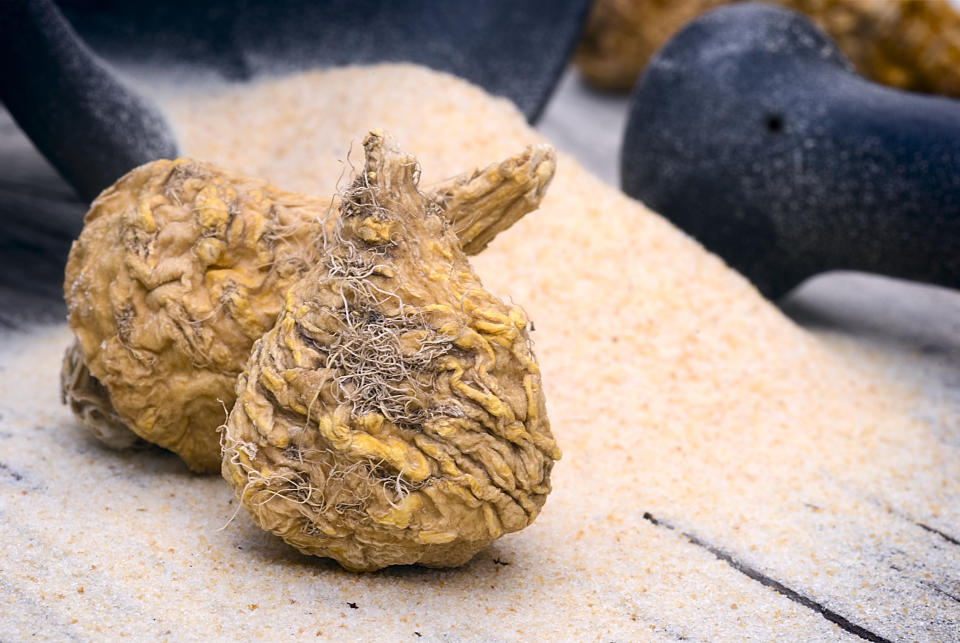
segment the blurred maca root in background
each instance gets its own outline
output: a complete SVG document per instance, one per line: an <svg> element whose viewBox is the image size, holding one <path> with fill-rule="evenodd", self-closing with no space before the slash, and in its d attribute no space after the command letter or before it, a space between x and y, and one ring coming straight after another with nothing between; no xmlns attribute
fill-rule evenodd
<svg viewBox="0 0 960 643"><path fill-rule="evenodd" d="M946 0L773 0L769 3L803 13L832 37L860 74L877 82L906 90L960 97L960 13ZM585 32L576 54L576 63L590 84L600 89L625 91L631 88L657 50L689 21L702 13L739 0L595 0Z"/></svg>

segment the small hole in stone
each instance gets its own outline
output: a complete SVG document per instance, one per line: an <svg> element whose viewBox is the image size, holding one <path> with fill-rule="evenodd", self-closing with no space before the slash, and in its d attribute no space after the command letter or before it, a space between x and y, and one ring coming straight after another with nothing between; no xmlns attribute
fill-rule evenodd
<svg viewBox="0 0 960 643"><path fill-rule="evenodd" d="M782 115L778 114L772 114L767 116L765 123L767 131L771 133L779 133L783 131L784 125L784 120Z"/></svg>

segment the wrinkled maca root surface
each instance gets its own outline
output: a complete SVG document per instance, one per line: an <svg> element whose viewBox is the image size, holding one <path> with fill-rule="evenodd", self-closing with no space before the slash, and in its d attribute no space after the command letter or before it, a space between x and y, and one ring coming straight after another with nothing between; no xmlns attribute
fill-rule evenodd
<svg viewBox="0 0 960 643"><path fill-rule="evenodd" d="M336 215L331 214L317 265L289 290L277 325L254 345L252 356L237 385L238 398L223 433L223 474L255 521L304 553L333 558L349 570L370 571L390 565L418 563L436 567L460 566L502 534L523 529L536 518L550 490L550 471L560 453L550 431L538 367L531 349L525 312L485 292L436 201L418 191L417 160L396 150L381 132L371 132L364 142L366 164L339 198Z"/></svg>
<svg viewBox="0 0 960 643"><path fill-rule="evenodd" d="M832 37L860 74L877 82L907 90L960 97L960 15L948 0L767 0L772 3L804 14ZM704 12L740 0L595 0L583 39L576 54L576 62L590 84L602 89L627 91L632 87L655 52L688 22Z"/></svg>
<svg viewBox="0 0 960 643"><path fill-rule="evenodd" d="M71 251L65 277L65 297L78 345L67 350L62 377L64 396L80 423L115 449L134 444L141 438L174 451L196 472L220 471L220 448L217 430L234 401L236 378L245 364L254 341L274 324L287 288L316 262L318 221L325 216L331 201L284 191L257 179L241 176L189 159L157 161L132 171L98 197L87 216L84 229ZM471 252L479 252L494 236L536 207L555 170L555 151L547 145L536 145L502 162L452 179L438 187L434 199L443 215L452 221Z"/></svg>
<svg viewBox="0 0 960 643"><path fill-rule="evenodd" d="M132 171L99 196L86 216L84 229L70 251L64 286L70 322L91 375L103 386L116 413L132 431L146 440L176 452L195 471L212 471L218 464L219 441L215 429L225 418L224 404L232 402L236 375L241 370L253 342L273 324L282 304L277 293L306 271L312 260L314 218L328 205L316 198L282 192L260 181L230 174L205 164L183 159L175 161L158 161Z"/></svg>

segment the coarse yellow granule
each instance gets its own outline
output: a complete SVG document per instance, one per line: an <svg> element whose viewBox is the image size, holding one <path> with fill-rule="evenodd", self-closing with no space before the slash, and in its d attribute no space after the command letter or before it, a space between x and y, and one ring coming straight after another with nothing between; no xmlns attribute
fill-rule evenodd
<svg viewBox="0 0 960 643"><path fill-rule="evenodd" d="M16 561L26 553L5 550L24 528L49 551L70 552L53 574L37 564L13 574L24 596L31 596L29 576L41 574L44 587L61 587L81 565L98 565L84 582L86 601L106 597L95 611L79 603L75 591L49 608L87 635L116 615L121 595L139 624L150 613L182 639L194 636L399 638L460 639L644 640L682 637L703 640L835 640L850 635L815 611L753 580L681 535L689 534L851 621L892 640L948 639L958 620L955 600L960 565L955 547L916 522L955 536L960 530L957 446L944 443L914 409L924 396L829 351L824 343L789 321L737 274L663 219L587 173L563 155L543 206L499 237L472 262L487 289L524 307L532 319L552 427L565 456L553 471L554 491L535 525L505 537L460 571L412 570L355 576L297 557L243 518L216 532L234 510L226 486L122 463L132 477L118 480L115 455L94 457L63 436L41 455L23 438L8 460L28 473L44 471L47 494L36 492L28 506L13 505L0 529L0 553ZM316 72L253 84L160 97L188 154L236 171L264 176L285 189L330 194L343 173L342 161L352 140L357 163L361 138L370 128L383 127L423 163L424 185L511 153L539 137L510 104L452 77L403 64ZM23 344L0 371L0 385L22 399L40 388L19 365L40 360L56 372L66 333ZM122 564L90 559L108 541ZM54 519L76 526L71 531L36 527ZM162 589L175 582L189 608ZM59 463L53 471L40 457Z"/></svg>

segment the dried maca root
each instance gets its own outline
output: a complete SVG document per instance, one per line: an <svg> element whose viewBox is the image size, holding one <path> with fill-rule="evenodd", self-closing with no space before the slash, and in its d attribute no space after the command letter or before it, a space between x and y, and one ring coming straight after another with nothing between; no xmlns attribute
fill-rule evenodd
<svg viewBox="0 0 960 643"><path fill-rule="evenodd" d="M908 90L960 97L960 15L948 0L767 0L772 3L804 14L830 35L860 74L881 83ZM602 89L627 90L631 88L654 53L690 20L709 10L732 3L738 0L595 0L584 35L576 55L576 62L590 83Z"/></svg>
<svg viewBox="0 0 960 643"><path fill-rule="evenodd" d="M175 161L158 161L132 171L100 195L86 216L84 229L71 250L66 268L65 294L71 326L82 349L84 364L107 393L116 413L139 437L177 452L192 469L210 472L218 463L219 443L215 428L224 420L223 404L232 401L235 380L254 340L273 324L280 309L280 292L306 271L313 254L314 218L327 206L319 199L283 192L263 182L225 173L205 164L183 159Z"/></svg>
<svg viewBox="0 0 960 643"><path fill-rule="evenodd" d="M177 452L192 470L209 473L221 469L218 428L234 401L236 378L245 364L254 341L275 324L287 288L316 263L318 222L329 210L330 200L283 191L260 180L233 174L194 160L158 161L133 170L100 195L85 218L85 228L71 250L66 270L65 293L69 316L80 349L69 348L62 378L63 395L81 423L112 447L124 447L140 438ZM452 221L471 251L479 251L491 238L537 206L555 170L555 152L541 144L503 162L451 180L439 186L433 197L443 215Z"/></svg>
<svg viewBox="0 0 960 643"><path fill-rule="evenodd" d="M237 382L238 398L225 427L223 473L254 520L304 553L333 558L349 570L368 571L399 563L444 567L462 565L501 534L520 530L534 521L550 490L550 471L560 453L550 431L538 367L531 349L526 313L485 291L435 201L417 190L418 168L414 158L397 152L381 133L373 132L365 139L366 165L339 199L338 215L327 231L318 264L289 290L277 325L255 344L248 366Z"/></svg>

